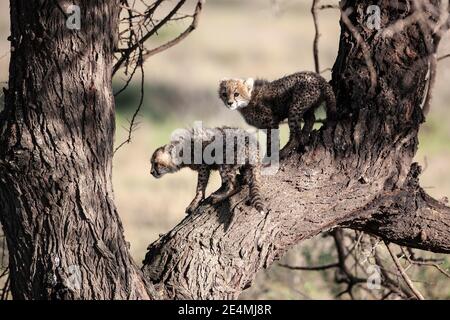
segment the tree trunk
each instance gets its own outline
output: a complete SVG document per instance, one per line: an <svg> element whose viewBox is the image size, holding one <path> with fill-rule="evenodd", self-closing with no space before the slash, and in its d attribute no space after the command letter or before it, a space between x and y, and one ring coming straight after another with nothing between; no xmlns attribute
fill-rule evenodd
<svg viewBox="0 0 450 320"><path fill-rule="evenodd" d="M149 299L149 291L140 271L131 259L123 234L123 228L114 204L111 179L113 138L115 127L114 102L111 85L111 72L118 25L119 1L93 0L78 1L81 11L81 30L73 30L66 27L68 1L40 1L19 0L11 2L11 55L9 87L5 92L6 104L0 120L0 217L7 239L10 261L11 288L14 299Z"/></svg>
<svg viewBox="0 0 450 320"><path fill-rule="evenodd" d="M348 226L374 233L386 240L436 252L450 253L450 210L425 194L417 184L418 165L411 166L418 144L417 134L423 119L421 104L424 99L429 58L425 36L416 22L391 38L383 38L378 30L370 30L365 23L368 17L366 13L367 0L343 1L342 11L348 14L341 19L341 33L338 57L333 68L333 84L338 102L339 118L336 124L329 123L319 131L314 133L305 153L299 154L295 152L281 164L281 170L274 176L265 177L262 189L269 212L263 216L245 204L247 193L245 189L220 206L204 205L194 214L186 218L175 228L150 246L144 264L144 273L154 283L162 297L182 299L236 298L242 290L250 285L257 271L268 266L294 244L337 226ZM412 13L411 1L398 1L380 0L375 3L381 7L383 28Z"/></svg>

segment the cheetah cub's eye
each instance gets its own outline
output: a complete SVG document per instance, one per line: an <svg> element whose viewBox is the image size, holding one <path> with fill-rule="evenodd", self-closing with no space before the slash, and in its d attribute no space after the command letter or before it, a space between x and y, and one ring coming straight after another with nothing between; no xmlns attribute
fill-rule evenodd
<svg viewBox="0 0 450 320"><path fill-rule="evenodd" d="M239 95L238 91L237 93L236 91L234 94L234 97L238 97Z"/></svg>

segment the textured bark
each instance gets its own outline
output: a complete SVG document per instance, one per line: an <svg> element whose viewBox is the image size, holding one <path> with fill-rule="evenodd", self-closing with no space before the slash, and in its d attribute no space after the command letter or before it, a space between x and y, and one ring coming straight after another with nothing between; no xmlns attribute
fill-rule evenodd
<svg viewBox="0 0 450 320"><path fill-rule="evenodd" d="M404 187L382 197L369 208L365 208L360 218L351 221L347 226L356 229L362 230L374 234L401 245L422 249L439 253L450 253L450 208L443 203L432 198L418 185L418 177L420 173L420 166L413 164L408 180Z"/></svg>
<svg viewBox="0 0 450 320"><path fill-rule="evenodd" d="M149 298L149 293L141 272L132 261L124 238L122 225L113 202L113 192L111 180L112 152L114 133L114 102L111 86L111 71L118 19L119 1L101 1L85 0L77 2L81 9L81 30L68 30L63 12L73 2L67 1L40 1L18 0L11 2L11 39L12 53L10 67L9 89L5 91L6 104L0 120L0 217L8 243L12 294L15 299L78 299Z"/></svg>
<svg viewBox="0 0 450 320"><path fill-rule="evenodd" d="M424 98L428 65L428 54L424 36L415 23L391 39L383 39L376 32L365 27L367 1L343 1L343 10L354 8L347 18L367 43L377 74L375 88L371 91L371 76L366 57L353 32L342 22L339 52L333 71L332 83L335 89L340 117L336 124L328 124L314 135L304 154L293 153L283 164L278 175L264 177L262 189L269 211L264 217L245 204L246 189L218 207L205 204L194 214L186 218L175 228L150 246L143 267L145 275L157 286L160 296L179 299L236 298L242 290L250 285L257 271L268 266L294 244L337 226L349 226L377 234L385 240L437 252L449 252L450 227L450 213L448 208L427 196L415 181L419 170L412 162L418 143L417 134L423 119L421 104ZM387 0L375 2L382 8L382 24L387 25L410 14L410 1L397 1L397 7Z"/></svg>

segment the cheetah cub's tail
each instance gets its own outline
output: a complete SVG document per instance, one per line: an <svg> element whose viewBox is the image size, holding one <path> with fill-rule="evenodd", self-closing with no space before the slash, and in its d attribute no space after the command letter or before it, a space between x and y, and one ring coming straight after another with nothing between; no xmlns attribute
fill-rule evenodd
<svg viewBox="0 0 450 320"><path fill-rule="evenodd" d="M260 186L260 168L259 166L255 166L251 168L251 173L252 177L251 177L249 186L250 192L250 199L252 206L256 208L256 209L259 213L264 214L265 210L261 193Z"/></svg>

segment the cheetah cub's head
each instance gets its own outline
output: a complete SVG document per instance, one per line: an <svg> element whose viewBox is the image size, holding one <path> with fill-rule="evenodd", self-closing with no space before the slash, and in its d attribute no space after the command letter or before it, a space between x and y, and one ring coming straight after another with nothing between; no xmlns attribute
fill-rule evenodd
<svg viewBox="0 0 450 320"><path fill-rule="evenodd" d="M172 158L172 147L170 144L161 147L157 149L153 154L151 160L151 173L155 178L159 178L168 173L172 173L178 171L179 167L175 163Z"/></svg>
<svg viewBox="0 0 450 320"><path fill-rule="evenodd" d="M224 79L220 82L219 91L219 97L230 110L234 110L246 107L250 101L254 85L254 79L250 78L245 80L241 79Z"/></svg>

